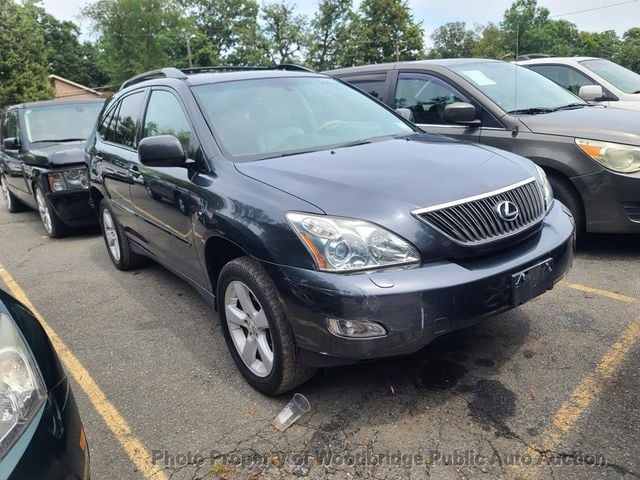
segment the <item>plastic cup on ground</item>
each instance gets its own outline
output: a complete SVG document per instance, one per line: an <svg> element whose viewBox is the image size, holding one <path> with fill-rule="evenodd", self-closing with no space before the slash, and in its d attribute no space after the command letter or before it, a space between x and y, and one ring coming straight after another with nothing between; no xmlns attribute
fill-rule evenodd
<svg viewBox="0 0 640 480"><path fill-rule="evenodd" d="M274 427L279 431L283 432L299 419L303 414L310 411L310 404L306 397L300 393L296 393L293 397L272 422Z"/></svg>

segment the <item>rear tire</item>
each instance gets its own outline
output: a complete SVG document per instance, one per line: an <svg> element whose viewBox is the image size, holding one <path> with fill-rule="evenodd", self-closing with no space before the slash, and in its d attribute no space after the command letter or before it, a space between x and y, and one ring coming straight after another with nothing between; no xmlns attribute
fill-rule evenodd
<svg viewBox="0 0 640 480"><path fill-rule="evenodd" d="M554 197L566 206L570 211L574 218L576 226L576 231L579 236L586 232L586 224L584 208L579 194L569 182L569 181L557 175L549 175L548 177L553 189Z"/></svg>
<svg viewBox="0 0 640 480"><path fill-rule="evenodd" d="M40 217L43 225L47 234L51 238L59 238L67 234L69 230L68 228L56 214L49 201L45 196L40 186L35 187L35 197Z"/></svg>
<svg viewBox="0 0 640 480"><path fill-rule="evenodd" d="M246 380L253 388L266 395L277 395L288 391L308 381L315 373L317 369L302 364L284 305L274 284L257 260L245 256L232 260L223 267L219 277L217 293L220 321L227 345L236 365ZM246 346L243 351L251 350L251 341L256 343L249 355L241 354L242 345Z"/></svg>
<svg viewBox="0 0 640 480"><path fill-rule="evenodd" d="M0 174L0 187L2 199L6 209L11 213L15 213L23 211L26 209L26 206L15 197L10 191L7 184L4 176Z"/></svg>
<svg viewBox="0 0 640 480"><path fill-rule="evenodd" d="M129 240L124 230L117 220L106 199L102 199L99 206L99 220L108 254L115 267L119 270L126 271L142 267L147 261L146 257L135 253L131 249Z"/></svg>

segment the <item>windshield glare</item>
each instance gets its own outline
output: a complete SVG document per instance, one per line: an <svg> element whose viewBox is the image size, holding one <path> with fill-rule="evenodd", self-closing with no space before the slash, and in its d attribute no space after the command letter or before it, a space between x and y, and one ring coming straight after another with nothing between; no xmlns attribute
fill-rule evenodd
<svg viewBox="0 0 640 480"><path fill-rule="evenodd" d="M456 66L451 69L470 82L497 104L506 112L520 111L530 109L553 109L572 104L587 104L583 100L545 77L526 68L504 62L483 62Z"/></svg>
<svg viewBox="0 0 640 480"><path fill-rule="evenodd" d="M579 62L584 66L623 92L629 94L640 93L640 75L617 64L608 60L603 59L587 60Z"/></svg>
<svg viewBox="0 0 640 480"><path fill-rule="evenodd" d="M29 142L52 142L70 140L85 140L91 133L102 105L102 101L93 103L87 103L52 105L32 107L24 111L24 119L26 132Z"/></svg>
<svg viewBox="0 0 640 480"><path fill-rule="evenodd" d="M414 130L379 104L355 90L331 78L313 77L288 77L225 82L198 86L193 88L197 98L220 142L229 155L246 159L267 158L289 153L318 150L366 140L371 138L411 134Z"/></svg>

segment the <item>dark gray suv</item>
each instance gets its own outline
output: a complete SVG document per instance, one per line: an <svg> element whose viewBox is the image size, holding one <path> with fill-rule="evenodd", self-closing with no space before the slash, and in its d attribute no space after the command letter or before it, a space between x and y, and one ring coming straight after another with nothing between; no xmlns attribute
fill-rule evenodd
<svg viewBox="0 0 640 480"><path fill-rule="evenodd" d="M553 187L555 196L571 210L579 230L606 233L640 233L640 112L593 106L544 77L526 68L505 62L479 59L448 59L375 65L337 70L328 73L353 84L390 106L401 111L424 130L456 138L493 146L528 157L545 170Z"/></svg>
<svg viewBox="0 0 640 480"><path fill-rule="evenodd" d="M116 269L126 270L140 266L144 257L151 257L183 277L218 309L223 332L234 361L249 383L263 393L276 394L293 388L312 376L314 368L415 352L439 336L520 305L552 288L567 273L573 259L574 225L564 206L553 199L544 171L525 158L489 147L468 145L442 136L425 134L391 110L348 85L325 75L283 67L273 69L180 71L168 68L129 80L106 105L86 146L93 204L97 208L108 253Z"/></svg>

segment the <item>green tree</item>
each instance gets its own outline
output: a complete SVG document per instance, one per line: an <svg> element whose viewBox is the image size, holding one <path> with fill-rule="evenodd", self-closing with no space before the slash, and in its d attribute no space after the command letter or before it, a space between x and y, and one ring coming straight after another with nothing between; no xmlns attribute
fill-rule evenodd
<svg viewBox="0 0 640 480"><path fill-rule="evenodd" d="M472 56L481 58L504 59L514 55L509 48L506 39L505 31L493 23L489 23L485 26L479 27L477 33L478 38L472 50Z"/></svg>
<svg viewBox="0 0 640 480"><path fill-rule="evenodd" d="M0 0L0 44L3 48L0 57L0 106L29 101L48 99L53 97L53 92L47 77L45 44L42 32L37 23L24 6L16 4L13 0Z"/></svg>
<svg viewBox="0 0 640 480"><path fill-rule="evenodd" d="M540 40L539 31L549 20L549 9L537 6L537 0L516 0L505 12L501 27L505 34L505 41L508 49L519 54L534 53L545 53L540 51Z"/></svg>
<svg viewBox="0 0 640 480"><path fill-rule="evenodd" d="M79 39L80 31L77 25L70 21L60 21L50 14L36 1L25 2L25 8L38 24L43 34L46 54L46 65L49 72L88 86L97 86L104 85L107 80L105 72L97 65L95 46L88 42L80 43Z"/></svg>
<svg viewBox="0 0 640 480"><path fill-rule="evenodd" d="M614 30L609 30L604 32L588 32L584 31L580 32L580 42L579 51L580 55L606 58L610 59L616 57L621 45L620 39Z"/></svg>
<svg viewBox="0 0 640 480"><path fill-rule="evenodd" d="M262 39L257 39L261 44L270 61L275 64L300 62L308 40L308 21L306 16L295 14L296 5L291 3L282 2L280 3L271 3L263 5L260 17L262 21Z"/></svg>
<svg viewBox="0 0 640 480"><path fill-rule="evenodd" d="M359 17L354 29L356 35L354 41L354 64L376 63L394 61L398 58L402 60L414 60L424 56L424 32L420 23L416 22L406 0L363 0L359 9Z"/></svg>
<svg viewBox="0 0 640 480"><path fill-rule="evenodd" d="M537 0L516 0L505 13L501 26L505 35L506 46L514 54L545 53L555 55L566 56L578 53L580 44L579 31L573 23L565 20L550 20L549 15L549 9L538 6Z"/></svg>
<svg viewBox="0 0 640 480"><path fill-rule="evenodd" d="M431 35L433 46L428 55L433 58L453 58L468 57L472 56L478 40L477 34L472 30L467 30L465 22L451 22L437 28Z"/></svg>
<svg viewBox="0 0 640 480"><path fill-rule="evenodd" d="M169 54L176 42L176 33L181 27L181 19L176 4L171 0L98 0L84 8L84 12L92 20L95 31L99 35L98 46L100 50L99 61L113 82L118 82L144 71L164 66L171 62ZM184 38L179 39L184 42Z"/></svg>
<svg viewBox="0 0 640 480"><path fill-rule="evenodd" d="M621 47L618 56L613 58L616 61L625 67L638 73L640 73L640 28L636 27L627 31L623 34Z"/></svg>
<svg viewBox="0 0 640 480"><path fill-rule="evenodd" d="M324 70L335 67L342 66L348 50L348 46L351 41L351 26L354 16L352 8L352 0L321 0L316 13L311 22L311 32L308 63L318 70Z"/></svg>
<svg viewBox="0 0 640 480"><path fill-rule="evenodd" d="M241 64L250 63L261 57L260 49L256 42L259 33L258 20L259 7L256 0L180 0L180 3L192 24L184 29L190 35L196 35L192 42L195 65L211 65L223 63L230 64Z"/></svg>

